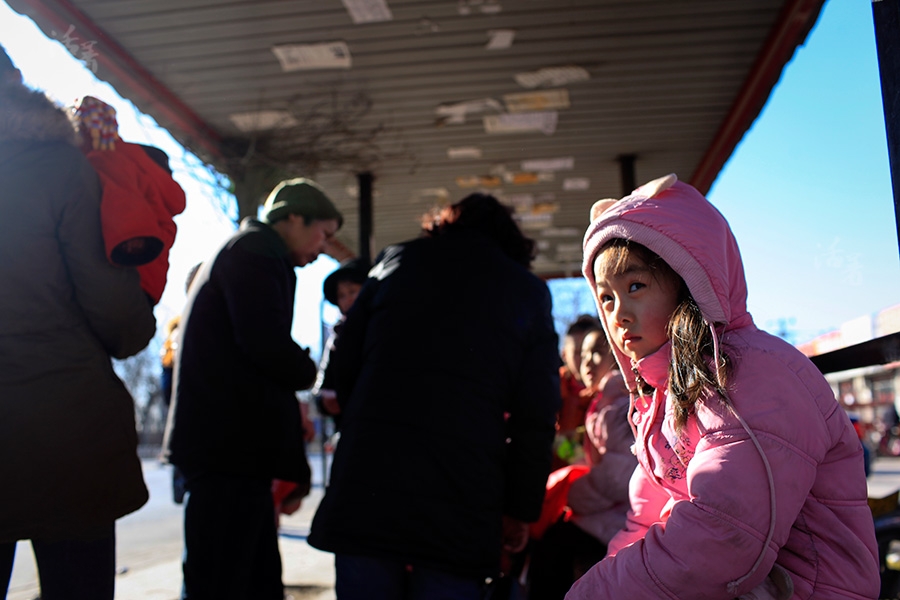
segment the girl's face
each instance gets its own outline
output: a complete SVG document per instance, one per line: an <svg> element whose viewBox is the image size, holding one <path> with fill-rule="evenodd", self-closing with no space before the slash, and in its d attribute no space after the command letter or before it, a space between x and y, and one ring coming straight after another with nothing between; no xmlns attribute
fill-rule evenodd
<svg viewBox="0 0 900 600"><path fill-rule="evenodd" d="M603 378L615 364L615 359L607 343L605 335L602 331L594 330L585 335L581 353L582 359L580 370L582 381L586 387L594 390L598 388Z"/></svg>
<svg viewBox="0 0 900 600"><path fill-rule="evenodd" d="M362 285L358 283L344 280L337 283L337 304L342 314L346 315L355 301L361 289Z"/></svg>
<svg viewBox="0 0 900 600"><path fill-rule="evenodd" d="M601 260L595 261L595 275L602 318L613 342L623 353L635 361L655 352L668 341L667 326L671 316L679 302L680 283L653 271L641 260L631 253L620 273L607 272Z"/></svg>

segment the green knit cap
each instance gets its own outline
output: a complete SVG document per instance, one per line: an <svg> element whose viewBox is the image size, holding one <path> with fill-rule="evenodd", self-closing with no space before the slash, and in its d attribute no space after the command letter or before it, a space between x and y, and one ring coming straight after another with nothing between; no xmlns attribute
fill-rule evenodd
<svg viewBox="0 0 900 600"><path fill-rule="evenodd" d="M307 222L315 220L326 220L337 219L339 228L343 223L343 216L338 210L320 187L314 181L304 178L297 178L284 181L275 187L266 200L261 221L271 224L285 218L290 214L298 214L303 216Z"/></svg>

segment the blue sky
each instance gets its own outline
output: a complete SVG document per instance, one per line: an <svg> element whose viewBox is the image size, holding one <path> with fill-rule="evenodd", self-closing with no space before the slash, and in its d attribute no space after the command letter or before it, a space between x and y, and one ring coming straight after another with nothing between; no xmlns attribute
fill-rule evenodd
<svg viewBox="0 0 900 600"><path fill-rule="evenodd" d="M748 132L711 189L708 197L728 217L742 250L748 282L750 311L761 328L776 330L779 319L791 319L797 341L803 341L852 319L900 303L900 265L871 4L857 0L828 0L806 44L797 51L759 119Z"/></svg>
<svg viewBox="0 0 900 600"><path fill-rule="evenodd" d="M817 24L782 76L760 118L745 136L708 195L731 223L743 254L750 293L749 308L759 326L775 333L784 321L795 342L803 342L842 323L900 303L900 265L870 3L859 0L828 0ZM149 118L138 114L55 41L47 40L32 22L0 3L0 40L31 86L43 89L64 105L83 95L95 95L117 106L123 139L159 145L173 156L176 176L188 194L188 209L177 220L180 232L173 251L168 287L156 315L161 323L179 311L184 299L181 282L192 265L207 257L232 230L232 224L221 208L228 200L211 185L211 177ZM322 310L321 281L337 264L324 256L298 273L302 286L294 337L318 353ZM594 309L587 288L580 283L552 284L556 304L566 315ZM324 316L329 322L337 316L328 304Z"/></svg>

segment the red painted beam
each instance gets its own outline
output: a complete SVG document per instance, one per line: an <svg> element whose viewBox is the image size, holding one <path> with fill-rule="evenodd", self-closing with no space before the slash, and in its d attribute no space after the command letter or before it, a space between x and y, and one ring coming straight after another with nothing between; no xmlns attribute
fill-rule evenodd
<svg viewBox="0 0 900 600"><path fill-rule="evenodd" d="M58 40L72 28L71 34L83 43L97 42L92 46L91 59L97 63L98 77L112 83L106 78L107 74L116 80L113 86L129 93L129 98L137 105L152 105L157 113L172 123L165 126L178 130L186 136L185 142L196 152L208 154L206 160L214 160L222 157L221 136L179 99L176 95L157 79L108 34L100 28L85 14L68 0L9 0L10 6L34 20L44 30L45 34ZM50 34L54 29L57 35Z"/></svg>
<svg viewBox="0 0 900 600"><path fill-rule="evenodd" d="M690 179L692 185L705 194L708 190L744 135L761 111L785 67L798 46L803 42L817 19L825 0L787 0L778 17L775 24L723 123Z"/></svg>

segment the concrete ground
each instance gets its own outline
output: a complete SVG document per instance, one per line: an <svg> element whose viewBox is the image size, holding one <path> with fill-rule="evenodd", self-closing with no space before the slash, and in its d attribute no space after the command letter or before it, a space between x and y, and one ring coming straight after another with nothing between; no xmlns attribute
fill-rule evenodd
<svg viewBox="0 0 900 600"><path fill-rule="evenodd" d="M304 540L314 512L323 493L321 488L316 488L299 512L283 520L280 540L284 569L284 580L288 593L296 600L335 600L334 585L333 555L313 549ZM121 576L117 580L117 600L176 600L181 581L180 562L172 561L147 570ZM900 458L889 457L876 459L873 466L873 472L868 481L870 497L882 497L900 489Z"/></svg>
<svg viewBox="0 0 900 600"><path fill-rule="evenodd" d="M312 518L323 494L322 487L315 487L298 512L282 519L279 542L283 561L283 579L286 586L286 594L293 600L336 600L334 589L333 555L315 550L307 544L306 538ZM158 544L151 552L158 556L142 565L133 562L133 567L118 575L116 582L116 600L178 600L181 583L180 552ZM870 497L884 497L900 488L900 458L876 458L873 473L868 480ZM11 589L7 600L31 600L37 596L36 580L33 586L18 590Z"/></svg>
<svg viewBox="0 0 900 600"><path fill-rule="evenodd" d="M282 518L279 540L283 566L283 578L287 593L292 600L335 600L334 585L333 554L317 551L306 543L306 538L313 515L323 494L322 488L315 488L297 513ZM176 558L145 569L132 571L119 575L116 582L116 600L178 600L182 578L180 558Z"/></svg>
<svg viewBox="0 0 900 600"><path fill-rule="evenodd" d="M182 506L171 501L171 470L152 461L145 461L145 477L151 490L151 502L139 511L117 522L117 560L119 571L116 578L116 600L175 600L179 598L182 581L181 565L182 539ZM311 491L298 513L282 518L279 539L283 565L283 580L287 588L286 592L292 600L335 600L333 555L315 550L307 544L306 538L312 518L324 492L320 484ZM40 595L36 569L29 542L19 542L12 579L6 598L10 600L34 600Z"/></svg>

